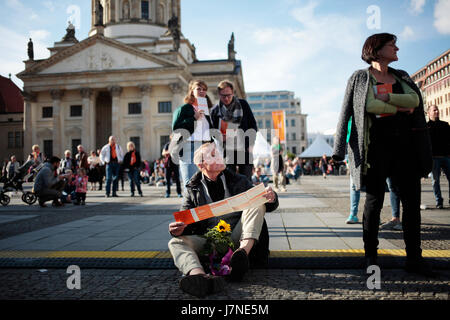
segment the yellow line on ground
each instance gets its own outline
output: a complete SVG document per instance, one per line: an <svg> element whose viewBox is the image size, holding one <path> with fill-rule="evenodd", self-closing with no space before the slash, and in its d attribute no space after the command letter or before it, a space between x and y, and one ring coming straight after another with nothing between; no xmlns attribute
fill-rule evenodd
<svg viewBox="0 0 450 320"><path fill-rule="evenodd" d="M155 258L161 252L157 251L0 251L0 258L123 258L121 259L130 258Z"/></svg>
<svg viewBox="0 0 450 320"><path fill-rule="evenodd" d="M100 258L126 259L151 258L158 259L171 258L170 251L0 251L0 258ZM364 249L350 249L348 250L274 250L270 251L270 257L275 258L296 258L319 257L355 257L364 256ZM450 258L450 250L423 250L423 256L433 258ZM378 256L406 256L405 250L399 249L378 249Z"/></svg>

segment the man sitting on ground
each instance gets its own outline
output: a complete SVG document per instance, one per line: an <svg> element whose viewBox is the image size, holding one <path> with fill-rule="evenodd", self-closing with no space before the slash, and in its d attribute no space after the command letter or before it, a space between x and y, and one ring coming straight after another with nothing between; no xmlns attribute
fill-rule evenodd
<svg viewBox="0 0 450 320"><path fill-rule="evenodd" d="M206 275L198 256L206 241L201 235L205 234L209 228L214 227L221 219L230 224L232 232L231 238L239 248L232 255L230 264L231 272L229 276L230 280L240 281L249 268L249 262L248 257L252 248L256 248L264 221L264 213L275 210L278 206L278 198L276 193L268 186L264 197L269 201L264 205L239 212L235 212L219 217L214 217L188 225L181 222L174 222L169 225L169 231L173 237L169 243L169 248L177 268L185 275L180 282L180 286L183 291L201 298L207 294L219 292L224 288L224 278L216 276ZM217 149L214 143L205 143L195 152L194 161L199 170L190 180L186 187L181 210L186 210L228 198L244 192L253 187L251 183L245 176L226 169L223 158Z"/></svg>
<svg viewBox="0 0 450 320"><path fill-rule="evenodd" d="M66 183L64 179L70 175L63 174L61 175L56 175L56 171L60 164L60 159L57 157L51 157L44 165L37 175L35 181L33 189L39 200L39 205L42 207L46 207L45 202L53 200L52 205L58 207L64 204L59 200Z"/></svg>

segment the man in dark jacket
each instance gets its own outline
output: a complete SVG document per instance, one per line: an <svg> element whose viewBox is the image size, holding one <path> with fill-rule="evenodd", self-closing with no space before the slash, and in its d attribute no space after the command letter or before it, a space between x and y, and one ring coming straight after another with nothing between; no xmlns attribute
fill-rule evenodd
<svg viewBox="0 0 450 320"><path fill-rule="evenodd" d="M211 109L211 120L214 128L218 129L222 131L227 168L235 172L238 166L239 173L245 175L250 181L253 173L253 156L252 158L253 147L256 139L257 127L256 121L249 105L245 100L237 98L234 94L234 88L232 83L228 80L223 80L218 85L218 90L220 102Z"/></svg>
<svg viewBox="0 0 450 320"><path fill-rule="evenodd" d="M61 195L66 183L65 179L72 175L68 174L57 175L56 171L60 164L60 159L57 157L51 157L44 165L37 175L35 181L33 188L33 191L37 196L39 200L39 205L42 207L46 207L45 202L53 200L52 206L59 207L63 205L60 201Z"/></svg>
<svg viewBox="0 0 450 320"><path fill-rule="evenodd" d="M432 147L433 166L432 173L432 181L433 189L436 201L436 207L443 210L443 199L441 194L440 183L441 167L450 185L450 128L449 123L439 120L439 110L437 106L431 105L428 109L428 113L429 121L426 123L429 129ZM449 191L449 205L450 203L450 189Z"/></svg>
<svg viewBox="0 0 450 320"><path fill-rule="evenodd" d="M278 198L276 193L268 186L264 197L269 201L264 205L239 212L235 212L218 217L214 217L187 225L182 222L174 222L169 225L169 231L173 237L169 243L169 249L174 259L175 264L185 276L179 283L182 290L193 295L202 297L209 293L219 292L223 287L223 278L212 276L207 276L200 262L198 255L207 241L201 237L210 228L214 227L221 219L230 224L232 232L231 238L239 247L232 255L230 264L231 272L229 276L230 280L242 280L243 276L249 267L249 256L252 250L257 250L264 222L264 213L275 210L278 206ZM195 174L187 185L181 209L186 210L228 198L244 192L253 187L252 183L245 177L225 168L224 161L214 143L208 143L201 146L195 153L194 160L200 171Z"/></svg>

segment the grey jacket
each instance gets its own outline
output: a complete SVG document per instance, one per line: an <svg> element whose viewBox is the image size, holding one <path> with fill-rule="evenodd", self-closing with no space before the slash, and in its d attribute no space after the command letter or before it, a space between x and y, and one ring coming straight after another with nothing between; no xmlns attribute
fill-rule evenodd
<svg viewBox="0 0 450 320"><path fill-rule="evenodd" d="M359 190L363 184L363 174L367 159L366 159L368 140L368 115L365 110L366 100L370 79L369 68L355 71L348 81L340 115L337 127L333 153L333 159L340 161L345 159L347 131L349 118L353 116L350 138L348 144L348 151L350 171L354 183L357 190ZM427 176L431 169L432 163L430 137L426 124L422 96L419 89L405 71L389 68L389 71L404 81L416 92L419 97L420 102L418 107L414 111L412 115L413 119L413 127L411 133L414 143L415 149L411 150L412 160L416 160L416 170L415 174L419 176Z"/></svg>
<svg viewBox="0 0 450 320"><path fill-rule="evenodd" d="M43 190L51 187L58 182L58 178L54 176L54 171L51 163L45 163L41 170L37 174L33 189L36 193L42 192Z"/></svg>

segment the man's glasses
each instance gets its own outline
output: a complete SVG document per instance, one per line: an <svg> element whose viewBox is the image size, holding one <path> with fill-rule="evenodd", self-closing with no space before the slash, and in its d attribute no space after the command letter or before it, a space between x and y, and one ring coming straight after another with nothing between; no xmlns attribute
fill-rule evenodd
<svg viewBox="0 0 450 320"><path fill-rule="evenodd" d="M227 98L234 96L232 95L234 94L229 94L223 95L225 94L220 94L219 93L220 97Z"/></svg>

